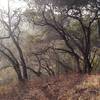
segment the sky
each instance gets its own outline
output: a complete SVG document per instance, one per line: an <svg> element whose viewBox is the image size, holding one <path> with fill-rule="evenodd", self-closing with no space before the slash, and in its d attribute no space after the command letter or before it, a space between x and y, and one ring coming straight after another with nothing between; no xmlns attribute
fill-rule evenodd
<svg viewBox="0 0 100 100"><path fill-rule="evenodd" d="M24 11L26 9L27 5L24 1L25 0L10 0L10 10L14 11L14 10L18 8L22 8L21 12L22 11ZM0 9L3 9L4 11L8 11L8 0L0 0ZM1 30L4 34L5 33L7 32L3 32L0 24L0 36L1 34ZM3 33L2 35L4 35ZM6 20L6 19L5 18L5 20Z"/></svg>
<svg viewBox="0 0 100 100"><path fill-rule="evenodd" d="M10 7L14 8L12 9L20 8L25 9L26 5L26 3L22 0L10 0ZM7 10L8 0L0 0L0 9L2 9Z"/></svg>

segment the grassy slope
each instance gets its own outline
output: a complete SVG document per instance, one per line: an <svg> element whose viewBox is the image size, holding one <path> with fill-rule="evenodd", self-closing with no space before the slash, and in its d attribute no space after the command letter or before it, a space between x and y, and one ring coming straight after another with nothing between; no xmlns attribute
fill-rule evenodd
<svg viewBox="0 0 100 100"><path fill-rule="evenodd" d="M0 100L100 100L100 75L83 75L75 74L69 75L69 74L67 75L62 75L55 77L43 78L43 77L39 79L35 79L30 81L23 85L24 84L18 84L18 82L15 86L15 84L8 85L4 91L0 91Z"/></svg>
<svg viewBox="0 0 100 100"><path fill-rule="evenodd" d="M11 67L7 67L9 68L1 69L0 72L0 87L2 87L2 85L6 85L11 83L12 82L17 80L17 76L13 68Z"/></svg>

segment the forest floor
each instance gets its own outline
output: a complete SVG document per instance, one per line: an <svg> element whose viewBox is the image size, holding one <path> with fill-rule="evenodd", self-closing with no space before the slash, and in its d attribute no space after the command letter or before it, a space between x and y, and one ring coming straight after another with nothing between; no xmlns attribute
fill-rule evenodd
<svg viewBox="0 0 100 100"><path fill-rule="evenodd" d="M52 77L48 77L36 78L25 83L21 83L11 84L7 86L2 87L2 89L0 86L0 100L100 100L100 75L87 75L73 74L69 74L67 75L63 75Z"/></svg>

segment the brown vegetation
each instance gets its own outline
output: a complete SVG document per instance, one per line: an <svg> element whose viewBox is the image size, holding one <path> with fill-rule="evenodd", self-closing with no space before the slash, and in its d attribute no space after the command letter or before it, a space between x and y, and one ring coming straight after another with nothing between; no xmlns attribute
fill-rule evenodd
<svg viewBox="0 0 100 100"><path fill-rule="evenodd" d="M31 80L23 84L24 83L18 84L17 82L16 86L14 83L12 86L12 84L7 87L2 89L2 92L0 89L0 100L99 100L100 96L100 75L87 75L73 74L69 74L67 75L63 75L52 77L42 77L39 79L37 79Z"/></svg>

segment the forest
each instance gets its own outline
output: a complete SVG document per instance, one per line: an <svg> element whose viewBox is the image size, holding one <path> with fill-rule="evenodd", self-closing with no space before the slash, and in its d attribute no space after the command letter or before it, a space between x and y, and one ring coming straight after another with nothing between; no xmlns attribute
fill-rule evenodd
<svg viewBox="0 0 100 100"><path fill-rule="evenodd" d="M0 0L0 100L100 100L100 0L4 0Z"/></svg>

